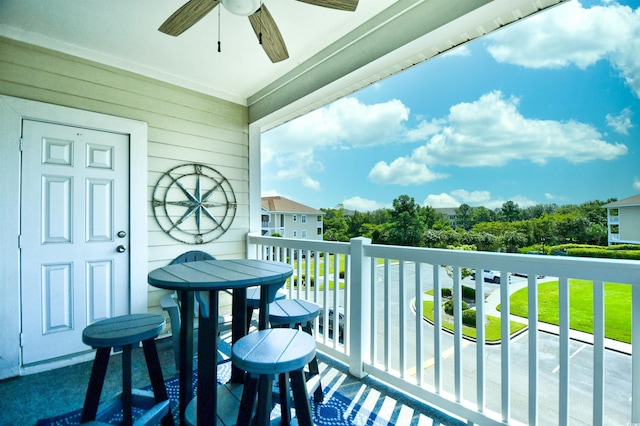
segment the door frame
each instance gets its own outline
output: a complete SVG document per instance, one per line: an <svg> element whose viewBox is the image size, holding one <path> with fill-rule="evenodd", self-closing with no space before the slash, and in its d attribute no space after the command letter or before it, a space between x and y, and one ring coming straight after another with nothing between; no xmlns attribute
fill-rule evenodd
<svg viewBox="0 0 640 426"><path fill-rule="evenodd" d="M148 312L148 294L147 277L148 269L147 198L147 141L148 128L146 123L99 113L23 99L0 95L0 180L2 187L0 194L0 272L0 323L4 325L0 329L0 379L18 375L23 371L22 367L20 337L21 332L20 259L19 239L20 231L20 186L21 170L19 146L23 119L28 119L88 128L96 130L130 135L129 155L130 185L129 207L130 211L130 247L129 252L130 260L130 313ZM6 206L15 206L14 210Z"/></svg>

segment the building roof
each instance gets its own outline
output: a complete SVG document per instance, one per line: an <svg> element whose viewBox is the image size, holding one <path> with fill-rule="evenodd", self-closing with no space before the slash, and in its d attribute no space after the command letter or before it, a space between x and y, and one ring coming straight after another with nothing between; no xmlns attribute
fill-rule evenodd
<svg viewBox="0 0 640 426"><path fill-rule="evenodd" d="M631 206L635 206L640 205L640 194L638 194L633 196L620 200L610 203L603 205L603 207L607 208L614 207Z"/></svg>
<svg viewBox="0 0 640 426"><path fill-rule="evenodd" d="M456 214L456 207L447 207L443 208L435 208L436 213L438 213L450 216L455 216Z"/></svg>
<svg viewBox="0 0 640 426"><path fill-rule="evenodd" d="M281 196L271 196L267 197L261 197L261 203L262 207L267 210L273 212L309 213L322 215L326 214L321 211L286 198Z"/></svg>

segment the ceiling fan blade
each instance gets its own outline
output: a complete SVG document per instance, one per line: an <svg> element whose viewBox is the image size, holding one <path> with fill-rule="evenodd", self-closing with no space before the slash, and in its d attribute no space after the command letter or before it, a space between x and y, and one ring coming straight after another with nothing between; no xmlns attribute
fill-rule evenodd
<svg viewBox="0 0 640 426"><path fill-rule="evenodd" d="M262 4L259 10L248 17L256 35L260 41L265 52L273 63L279 62L289 57L287 49L281 34L272 16L269 12L265 4Z"/></svg>
<svg viewBox="0 0 640 426"><path fill-rule="evenodd" d="M158 29L159 31L172 36L178 36L195 24L219 4L219 0L190 0L181 7L168 18Z"/></svg>
<svg viewBox="0 0 640 426"><path fill-rule="evenodd" d="M302 2L318 6L347 11L355 11L358 4L358 0L297 0Z"/></svg>

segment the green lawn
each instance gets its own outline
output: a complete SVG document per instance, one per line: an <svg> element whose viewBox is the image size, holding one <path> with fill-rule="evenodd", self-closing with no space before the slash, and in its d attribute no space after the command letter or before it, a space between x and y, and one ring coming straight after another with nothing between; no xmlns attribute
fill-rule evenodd
<svg viewBox="0 0 640 426"><path fill-rule="evenodd" d="M501 329L500 318L488 315L486 316L485 339L486 343L498 343L501 339ZM430 300L423 300L423 314L426 319L433 323L434 319L434 303ZM477 335L477 331L476 328L463 325L463 329L462 332L465 337L475 339ZM512 321L510 323L511 335L521 330L527 325ZM451 331L454 330L453 324L447 321L443 321L443 327Z"/></svg>
<svg viewBox="0 0 640 426"><path fill-rule="evenodd" d="M631 343L631 286L619 284L605 283L605 337L627 343ZM570 328L588 333L593 333L593 299L592 282L581 280L569 280L570 318ZM558 305L559 293L559 285L557 280L552 282L543 283L538 286L539 312L539 321L552 324L559 325L559 309ZM528 317L528 295L527 288L523 288L512 295L510 299L511 314L523 317Z"/></svg>

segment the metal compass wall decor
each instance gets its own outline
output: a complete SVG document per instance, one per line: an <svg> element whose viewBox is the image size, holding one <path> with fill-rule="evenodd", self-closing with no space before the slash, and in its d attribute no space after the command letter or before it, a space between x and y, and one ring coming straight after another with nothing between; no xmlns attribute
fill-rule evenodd
<svg viewBox="0 0 640 426"><path fill-rule="evenodd" d="M152 202L154 217L163 231L176 240L189 244L203 244L217 239L227 231L234 220L237 208L237 201L232 187L228 180L213 168L200 164L184 164L173 168L162 175L154 187L152 198Z"/></svg>

